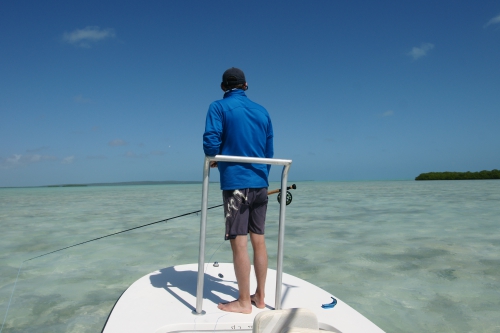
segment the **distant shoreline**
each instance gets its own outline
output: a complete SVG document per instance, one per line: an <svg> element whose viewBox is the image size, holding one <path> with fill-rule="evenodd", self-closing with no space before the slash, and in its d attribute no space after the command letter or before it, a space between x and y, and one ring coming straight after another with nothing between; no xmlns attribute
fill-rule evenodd
<svg viewBox="0 0 500 333"><path fill-rule="evenodd" d="M124 182L104 183L100 183L78 184L70 184L54 185L40 186L43 187L70 187L105 186L119 186L142 185L159 185L182 184L201 184L201 181L131 181L129 182Z"/></svg>
<svg viewBox="0 0 500 333"><path fill-rule="evenodd" d="M128 182L122 182L100 183L76 184L61 184L51 185L31 186L9 187L0 187L1 188L58 188L79 187L86 187L109 186L119 186L142 185L174 185L179 184L177 185L186 184L202 184L202 181L132 181Z"/></svg>

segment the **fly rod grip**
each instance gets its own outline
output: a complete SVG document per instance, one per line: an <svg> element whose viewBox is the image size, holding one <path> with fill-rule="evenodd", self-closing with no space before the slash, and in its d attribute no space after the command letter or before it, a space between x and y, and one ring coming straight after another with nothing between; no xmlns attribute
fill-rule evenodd
<svg viewBox="0 0 500 333"><path fill-rule="evenodd" d="M280 189L276 189L274 190L268 191L268 195L269 195L281 192L281 190ZM297 188L295 184L292 185L286 188L288 189L286 190L295 189Z"/></svg>

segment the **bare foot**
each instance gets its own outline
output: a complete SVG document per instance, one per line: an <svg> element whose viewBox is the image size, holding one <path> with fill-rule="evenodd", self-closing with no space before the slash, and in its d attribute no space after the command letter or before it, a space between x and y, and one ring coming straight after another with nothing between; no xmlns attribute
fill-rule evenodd
<svg viewBox="0 0 500 333"><path fill-rule="evenodd" d="M261 309L265 308L266 305L263 299L261 299L255 294L253 295L251 295L251 300L252 304L254 304L257 308Z"/></svg>
<svg viewBox="0 0 500 333"><path fill-rule="evenodd" d="M251 303L245 304L241 304L239 300L236 300L231 302L225 303L219 303L218 305L218 309L229 312L234 312L246 314L250 314L252 312L252 308Z"/></svg>

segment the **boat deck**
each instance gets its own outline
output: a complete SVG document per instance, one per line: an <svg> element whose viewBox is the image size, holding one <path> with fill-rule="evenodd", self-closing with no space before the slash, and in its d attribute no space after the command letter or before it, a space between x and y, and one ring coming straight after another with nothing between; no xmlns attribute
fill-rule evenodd
<svg viewBox="0 0 500 333"><path fill-rule="evenodd" d="M198 264L191 264L168 267L148 274L139 279L126 290L115 305L104 328L103 333L149 332L153 333L214 331L218 332L251 331L255 315L263 311L274 310L276 270L268 269L266 285L265 310L254 307L251 314L243 314L224 312L217 308L218 303L231 301L239 297L233 264L221 263L216 268L213 263L205 264L203 315L193 315L196 305L196 290L198 271ZM349 306L337 298L337 305L330 309L323 309L320 305L330 303L333 295L308 282L283 272L282 308L307 308L317 315L320 329L335 332L383 332L382 330ZM252 265L251 280L251 290L255 290L256 284Z"/></svg>

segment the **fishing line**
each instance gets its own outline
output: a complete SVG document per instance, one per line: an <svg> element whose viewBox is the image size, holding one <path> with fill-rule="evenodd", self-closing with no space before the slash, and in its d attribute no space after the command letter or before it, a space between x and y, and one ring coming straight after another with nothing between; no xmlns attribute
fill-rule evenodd
<svg viewBox="0 0 500 333"><path fill-rule="evenodd" d="M183 214L172 217L154 222L131 228L99 237L69 246L40 255L34 257L23 261L20 266L18 272L11 295L9 301L4 319L1 327L0 328L0 333L1 333L5 324L8 313L16 286L20 275L21 269L24 263L35 259L71 248L105 238L123 233L159 223L165 222L181 217L187 216L193 214L198 214L202 209ZM270 194L279 193L278 197L278 201L280 201L281 190L273 190L268 192L268 196ZM289 205L292 199L291 193L287 191L286 204ZM287 187L287 190L296 189L296 185L294 184L291 186ZM207 210L220 207L225 204L218 205L207 208ZM214 253L212 255L209 261L211 260L214 254L218 251L220 247L224 242L221 243Z"/></svg>
<svg viewBox="0 0 500 333"><path fill-rule="evenodd" d="M201 212L201 210L197 210L191 212L179 215L158 221L154 222L131 228L99 237L66 247L53 251L22 261L20 266L18 272L11 295L9 301L0 332L1 333L5 324L9 309L10 309L11 303L14 293L20 274L22 266L25 262L39 258L48 255L71 248L98 240L115 235L123 233L148 226L159 223L164 222L189 215ZM207 208L207 210L223 206L223 204L218 205Z"/></svg>
<svg viewBox="0 0 500 333"><path fill-rule="evenodd" d="M20 274L21 268L24 263L24 261L23 261L20 266L18 272L13 289L9 300L5 316L3 321L2 326L0 329L0 333L1 333L5 324L7 316L11 303L13 297L14 291L16 287L18 279Z"/></svg>
<svg viewBox="0 0 500 333"><path fill-rule="evenodd" d="M24 262L32 260L41 257L67 249L74 247L94 241L115 235L127 232L133 230L141 228L155 224L168 221L171 220L181 217L201 212L201 210L196 210L198 211L195 211L183 214L177 216L146 224L128 229L117 232L96 238L76 244L69 246L53 251L44 254L25 260ZM219 204L221 205L218 205L207 208L207 210L223 206L223 204Z"/></svg>

